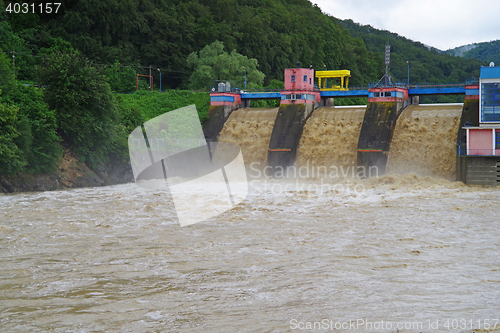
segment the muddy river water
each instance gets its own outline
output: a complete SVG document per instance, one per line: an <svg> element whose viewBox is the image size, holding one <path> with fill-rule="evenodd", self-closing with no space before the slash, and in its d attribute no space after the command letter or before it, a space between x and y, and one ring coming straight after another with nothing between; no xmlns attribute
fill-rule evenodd
<svg viewBox="0 0 500 333"><path fill-rule="evenodd" d="M359 332L470 332L500 322L500 190L495 188L472 188L456 182L407 175L342 181L336 190L322 192L299 186L291 180L254 180L248 198L235 208L217 217L186 227L179 227L171 200L164 191L142 189L134 184L47 192L0 195L0 332L264 332L313 331Z"/></svg>

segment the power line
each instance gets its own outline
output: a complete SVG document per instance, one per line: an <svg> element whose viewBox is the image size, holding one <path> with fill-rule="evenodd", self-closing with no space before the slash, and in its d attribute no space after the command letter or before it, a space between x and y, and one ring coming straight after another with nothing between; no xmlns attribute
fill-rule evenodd
<svg viewBox="0 0 500 333"><path fill-rule="evenodd" d="M93 65L98 66L119 67L128 67L133 68L148 69L151 67L149 66L125 65L120 65L108 64L89 62ZM21 53L16 52L18 51L1 51L1 53L12 54L21 55L29 56L47 59L50 58L47 56L43 56L31 54ZM186 74L190 74L188 73L183 71L168 69L158 67L154 67L154 68L158 68L163 72L175 73ZM183 77L189 77L187 76L181 76ZM175 77L176 76L171 76L171 77Z"/></svg>

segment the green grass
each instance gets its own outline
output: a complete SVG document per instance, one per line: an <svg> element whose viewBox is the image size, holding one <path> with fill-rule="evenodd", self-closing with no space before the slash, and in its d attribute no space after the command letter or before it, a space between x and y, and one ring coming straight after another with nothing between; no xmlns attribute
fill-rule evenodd
<svg viewBox="0 0 500 333"><path fill-rule="evenodd" d="M116 94L117 101L122 105L128 107L135 107L141 110L142 115L146 121L156 117L166 112L190 105L195 104L202 125L208 118L208 109L210 105L210 99L209 92L197 92L181 90L171 90L160 93L159 92L139 91L129 94Z"/></svg>

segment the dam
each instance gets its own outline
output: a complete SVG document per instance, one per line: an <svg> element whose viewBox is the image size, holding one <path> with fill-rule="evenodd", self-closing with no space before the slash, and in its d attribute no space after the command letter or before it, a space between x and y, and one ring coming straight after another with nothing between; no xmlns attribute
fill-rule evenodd
<svg viewBox="0 0 500 333"><path fill-rule="evenodd" d="M472 81L461 84L413 85L398 83L372 85L365 89L349 89L347 85L350 72L346 70L315 72L318 85L314 85L315 73L313 68L285 68L285 88L278 92L245 92L221 89L212 89L208 123L204 128L206 139L234 143L241 147L247 165L258 163L261 169L268 167L272 175L287 167L335 167L364 169L377 168L377 175L415 173L421 175L462 181L469 184L486 185L500 185L500 115L497 119L494 107L496 102L492 101L493 117L483 114L480 101L485 92L480 88L487 84L500 92L500 67L482 68L486 74L477 82ZM419 95L462 94L465 102L450 104L419 104ZM333 98L367 96L367 105L353 106L333 106ZM250 107L251 101L260 99L280 99L280 108L259 109ZM330 87L325 85L326 79L333 83Z"/></svg>

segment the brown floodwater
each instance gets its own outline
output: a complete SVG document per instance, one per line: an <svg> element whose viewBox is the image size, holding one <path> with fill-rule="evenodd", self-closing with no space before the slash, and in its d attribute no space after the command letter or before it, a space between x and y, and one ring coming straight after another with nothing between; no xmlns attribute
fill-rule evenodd
<svg viewBox="0 0 500 333"><path fill-rule="evenodd" d="M387 169L388 173L397 173L401 174L412 172L437 177L442 177L450 180L454 179L456 174L457 136L463 105L464 104L446 104L408 105L398 118L388 157Z"/></svg>
<svg viewBox="0 0 500 333"><path fill-rule="evenodd" d="M317 109L307 122L298 151L298 166L290 172L295 178L269 179L262 177L262 167L266 164L268 144L277 109L245 109L232 113L221 134L221 140L239 144L248 167L249 195L242 203L218 216L190 226L180 227L170 195L166 190L141 188L135 184L47 192L0 195L0 332L287 332L291 331L384 332L470 332L496 324L500 332L500 188L471 187L447 180L452 169L441 169L440 163L454 153L448 148L456 123L456 106L442 114L423 108L402 114L389 155L389 169L405 173L413 170L397 169L414 165L416 173L364 179L350 178L349 168L355 163L356 142L364 110L357 107ZM201 211L215 209L222 204L214 187L207 183L206 189L215 195L208 201L194 197L181 198ZM424 133L437 130L439 134L427 142ZM313 172L319 166L328 167L328 172ZM445 144L433 145L440 137ZM416 153L423 156L421 160L414 160Z"/></svg>
<svg viewBox="0 0 500 333"><path fill-rule="evenodd" d="M458 183L408 175L362 180L330 180L331 188L315 179L300 184L292 180L252 179L251 193L243 203L222 215L188 227L179 227L169 195L164 191L142 189L134 184L49 192L0 195L0 332L285 332L308 322L361 320L397 323L422 322L424 332L428 322L439 320L439 331L454 332L443 327L446 320L461 319L471 320L477 329L477 320L498 318L500 305L500 190L493 188L471 188ZM373 329L366 331L391 332L397 329Z"/></svg>

